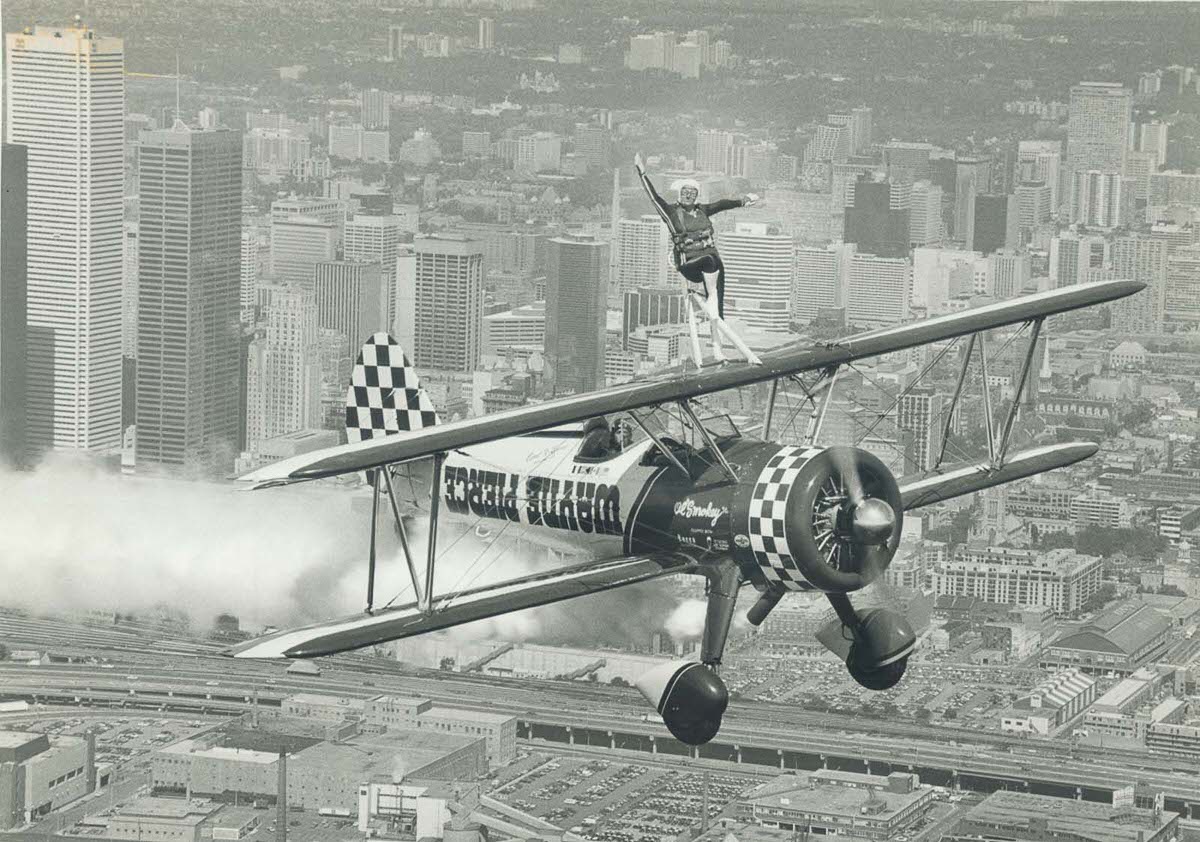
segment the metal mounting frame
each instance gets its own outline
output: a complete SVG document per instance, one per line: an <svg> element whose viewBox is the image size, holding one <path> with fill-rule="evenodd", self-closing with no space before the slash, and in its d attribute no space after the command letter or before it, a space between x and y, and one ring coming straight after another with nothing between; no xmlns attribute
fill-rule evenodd
<svg viewBox="0 0 1200 842"><path fill-rule="evenodd" d="M986 345L986 334L981 332L978 336L979 353L981 362L982 380L981 386L984 400L984 411L989 459L989 463L995 464L996 456L996 447L992 405L990 388L988 382L988 375Z"/></svg>
<svg viewBox="0 0 1200 842"><path fill-rule="evenodd" d="M963 386L970 367L970 363L977 338L975 334L971 334L969 341L964 354L959 374L943 428L938 456L933 466L934 470L940 466L944 459L955 415Z"/></svg>
<svg viewBox="0 0 1200 842"><path fill-rule="evenodd" d="M690 405L690 401L685 399L678 402L681 412L685 414L695 433L699 434L730 481L735 483L739 481L738 475L719 448L709 432L698 419Z"/></svg>
<svg viewBox="0 0 1200 842"><path fill-rule="evenodd" d="M633 410L627 410L625 413L651 440L662 454L684 475L689 475L689 471L675 455L648 426L640 416Z"/></svg>
<svg viewBox="0 0 1200 842"><path fill-rule="evenodd" d="M378 513L380 490L377 471L371 473L372 481L372 504L370 526L370 535L366 605L366 614L373 614L374 591L376 564L376 546Z"/></svg>

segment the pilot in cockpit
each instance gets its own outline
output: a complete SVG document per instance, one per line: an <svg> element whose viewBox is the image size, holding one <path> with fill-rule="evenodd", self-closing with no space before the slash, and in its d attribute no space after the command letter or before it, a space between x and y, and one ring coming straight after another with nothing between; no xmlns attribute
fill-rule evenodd
<svg viewBox="0 0 1200 842"><path fill-rule="evenodd" d="M623 424L619 421L610 427L604 415L588 419L583 428L583 439L577 454L577 459L591 461L603 461L619 454L624 448Z"/></svg>

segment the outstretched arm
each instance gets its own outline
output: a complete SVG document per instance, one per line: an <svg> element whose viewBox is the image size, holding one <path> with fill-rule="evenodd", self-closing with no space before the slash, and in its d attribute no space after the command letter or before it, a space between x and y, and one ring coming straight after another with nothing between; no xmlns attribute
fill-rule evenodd
<svg viewBox="0 0 1200 842"><path fill-rule="evenodd" d="M751 193L739 199L724 199L703 205L703 209L708 216L728 210L751 205L758 201L758 197L756 194Z"/></svg>
<svg viewBox="0 0 1200 842"><path fill-rule="evenodd" d="M658 194L645 172L643 161L639 152L635 157L635 168L643 186L648 194L656 204L660 212L670 225L669 219L670 207L666 201Z"/></svg>

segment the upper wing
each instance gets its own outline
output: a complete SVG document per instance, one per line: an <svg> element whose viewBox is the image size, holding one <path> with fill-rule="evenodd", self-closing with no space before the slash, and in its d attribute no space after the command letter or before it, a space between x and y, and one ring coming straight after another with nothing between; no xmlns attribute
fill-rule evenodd
<svg viewBox="0 0 1200 842"><path fill-rule="evenodd" d="M431 612L423 613L414 603L275 633L239 644L226 651L228 655L244 658L304 658L328 655L438 630L494 616L693 570L698 564L683 552L653 556L622 558L588 562L435 598Z"/></svg>
<svg viewBox="0 0 1200 842"><path fill-rule="evenodd" d="M695 397L983 331L1115 300L1140 291L1145 283L1119 280L1065 287L908 324L858 334L824 346L795 343L763 353L761 366L738 364L638 380L634 382L415 431L330 448L275 462L241 478L260 487L332 476L411 460L609 413L616 413Z"/></svg>

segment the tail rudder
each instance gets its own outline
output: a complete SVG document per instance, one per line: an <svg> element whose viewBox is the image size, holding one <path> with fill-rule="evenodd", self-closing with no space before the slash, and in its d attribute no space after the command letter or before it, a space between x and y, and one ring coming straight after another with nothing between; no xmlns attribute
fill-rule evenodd
<svg viewBox="0 0 1200 842"><path fill-rule="evenodd" d="M419 376L397 341L384 331L371 336L361 348L352 372L345 403L345 421L348 442L353 442L430 427L439 424L437 412L428 394L421 386Z"/></svg>

